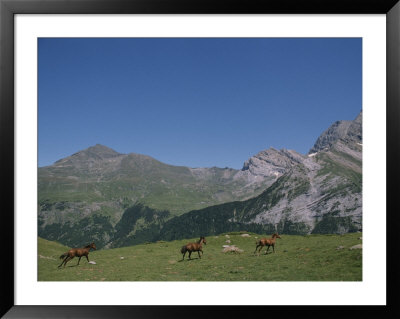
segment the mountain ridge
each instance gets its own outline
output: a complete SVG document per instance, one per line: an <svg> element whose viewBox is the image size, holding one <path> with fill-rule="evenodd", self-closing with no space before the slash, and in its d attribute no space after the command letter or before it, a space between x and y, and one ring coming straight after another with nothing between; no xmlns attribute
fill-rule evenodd
<svg viewBox="0 0 400 319"><path fill-rule="evenodd" d="M192 236L195 229L211 235L215 229L222 231L238 230L241 226L249 230L269 232L273 230L295 233L326 232L340 233L357 230L362 224L362 112L352 121L337 121L319 136L307 155L303 155L293 150L271 148L261 151L244 162L242 169L212 167L208 168L194 168L165 164L149 156L134 153L122 154L106 146L98 144L73 154L39 170L38 188L39 192L39 232L44 238L48 236L67 242L68 233L72 234L74 225L81 220L88 225L100 224L98 239L100 246L109 247L162 239L169 234ZM186 225L188 233L182 232L178 223ZM204 226L196 226L196 221ZM213 225L218 220L220 226ZM74 238L80 238L77 232Z"/></svg>

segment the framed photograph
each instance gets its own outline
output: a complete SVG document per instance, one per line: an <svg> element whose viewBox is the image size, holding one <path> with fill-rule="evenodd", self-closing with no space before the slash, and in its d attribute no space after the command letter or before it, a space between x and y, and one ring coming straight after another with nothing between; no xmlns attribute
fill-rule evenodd
<svg viewBox="0 0 400 319"><path fill-rule="evenodd" d="M399 92L399 25L400 7L397 1L321 1L283 1L279 3L233 2L228 6L222 2L148 1L1 1L1 163L4 188L2 279L2 314L6 318L116 317L204 316L210 311L238 316L255 309L274 313L306 314L330 310L339 314L398 313L394 295L395 278L393 263L395 215L395 182L398 178Z"/></svg>

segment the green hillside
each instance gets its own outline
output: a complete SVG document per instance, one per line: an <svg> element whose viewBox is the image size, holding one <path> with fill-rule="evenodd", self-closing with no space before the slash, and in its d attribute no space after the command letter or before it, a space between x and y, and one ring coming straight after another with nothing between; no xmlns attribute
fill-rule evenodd
<svg viewBox="0 0 400 319"><path fill-rule="evenodd" d="M168 242L163 241L121 248L91 251L88 258L97 264L89 264L84 257L77 267L77 257L69 262L65 268L57 268L61 261L58 257L69 249L58 243L38 238L38 281L45 281L362 281L362 249L350 250L350 247L361 243L360 237L362 233L354 233L342 235L281 235L282 239L277 239L276 253L264 254L265 247L260 255L254 255L256 237L265 237L249 232L250 237L242 237L242 233L236 232L207 237L207 245L203 246L204 255L199 259L197 253L192 253L192 260L187 260L187 254L183 262L180 247L199 238L193 238ZM230 245L235 245L244 251L242 253L222 252L224 245L228 245L227 240L231 241Z"/></svg>
<svg viewBox="0 0 400 319"><path fill-rule="evenodd" d="M70 220L74 219L74 212L96 211L113 217L116 211L120 211L138 201L154 209L161 209L170 211L172 215L179 215L189 210L201 208L220 203L238 199L261 192L263 187L257 189L251 188L239 195L234 193L246 185L246 180L233 178L238 171L230 168L222 168L192 169L187 167L168 165L148 156L134 153L128 154L120 154L102 145L96 145L57 162L50 166L38 168L38 199L40 212L47 220L60 211L69 211ZM58 208L59 203L64 203L62 209ZM64 216L64 220L69 216Z"/></svg>

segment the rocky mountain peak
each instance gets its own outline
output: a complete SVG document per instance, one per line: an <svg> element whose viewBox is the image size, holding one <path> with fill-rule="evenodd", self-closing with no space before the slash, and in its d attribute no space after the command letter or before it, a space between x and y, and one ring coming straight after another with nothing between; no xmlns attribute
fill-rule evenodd
<svg viewBox="0 0 400 319"><path fill-rule="evenodd" d="M362 113L361 111L354 121L337 121L332 124L329 128L320 135L314 145L310 150L308 154L312 154L324 150L330 149L334 144L340 140L343 140L361 143L362 141Z"/></svg>
<svg viewBox="0 0 400 319"><path fill-rule="evenodd" d="M350 125L346 135L345 138L348 141L352 141L358 143L362 143L362 113L361 111L354 121L351 122L351 125Z"/></svg>
<svg viewBox="0 0 400 319"><path fill-rule="evenodd" d="M296 151L284 149L278 150L272 147L262 151L246 160L243 166L242 171L248 171L252 174L258 176L263 176L267 177L274 176L279 176L295 165L302 162L306 158Z"/></svg>

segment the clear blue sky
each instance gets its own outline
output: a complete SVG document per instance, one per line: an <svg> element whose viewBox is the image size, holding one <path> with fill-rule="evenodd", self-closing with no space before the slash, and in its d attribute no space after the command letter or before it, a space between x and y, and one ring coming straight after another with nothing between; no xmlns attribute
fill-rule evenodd
<svg viewBox="0 0 400 319"><path fill-rule="evenodd" d="M52 165L55 161L98 143L105 145L121 153L137 153L149 155L168 164L196 167L230 167L239 169L249 157L269 147L293 149L306 155L320 134L336 120L353 120L362 109L362 40L358 38L318 39L208 38L86 39L62 39L40 38L38 53L39 86L38 123L38 166Z"/></svg>

